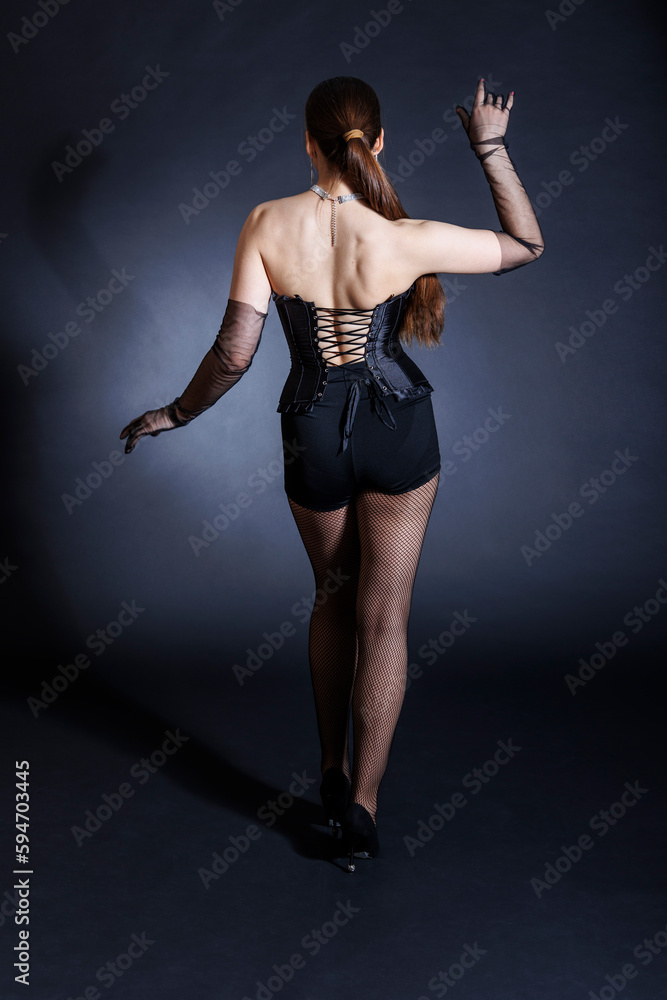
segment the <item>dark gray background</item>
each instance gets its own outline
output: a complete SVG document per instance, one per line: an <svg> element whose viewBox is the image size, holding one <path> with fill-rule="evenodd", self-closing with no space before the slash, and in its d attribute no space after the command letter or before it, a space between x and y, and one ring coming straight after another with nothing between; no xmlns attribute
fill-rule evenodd
<svg viewBox="0 0 667 1000"><path fill-rule="evenodd" d="M497 92L517 91L507 139L528 195L539 208L546 249L539 263L502 275L441 276L450 297L442 345L436 351L409 350L435 387L434 403L443 460L452 459L457 471L443 476L419 567L410 626L410 656L425 669L405 707L417 729L422 708L432 723L434 739L450 717L448 683L489 699L492 689L511 712L529 690L564 725L576 699L587 698L590 712L616 713L610 732L623 728L624 704L652 700L664 660L665 610L656 612L635 635L622 621L653 596L667 573L663 528L664 276L661 268L625 300L615 286L667 238L664 215L663 45L653 4L585 1L552 27L541 3L412 1L347 62L341 47L384 5L243 1L220 16L211 3L70 2L15 53L6 37L2 74L5 95L2 243L5 556L12 569L1 590L15 697L4 714L18 759L33 758L40 852L63 866L62 891L73 923L66 933L52 928L42 951L42 998L77 996L106 956L118 952L128 918L93 944L68 865L82 861L68 830L84 809L117 781L116 753L131 761L153 746L131 722L137 711L180 725L225 757L229 765L285 788L285 774L308 766L317 774L316 730L308 686L307 627L293 609L312 592L311 571L282 489L280 422L275 406L289 366L287 346L272 304L261 346L247 377L192 427L143 441L81 504L68 511L62 498L116 450L121 427L144 410L164 404L182 391L216 334L228 297L235 241L254 204L307 189L303 105L315 83L334 75L358 75L377 89L387 141L381 160L391 175L437 127L447 136L405 180L396 182L410 216L499 229L489 187L452 109L470 98L481 74ZM165 968L115 982L114 996L240 997L289 947L251 948L247 960L224 959L234 983L216 994L186 977L172 993ZM116 618L124 600L146 609L90 669L35 719L26 700L85 648L86 636ZM25 385L17 370L123 267L134 279L92 322ZM278 652L241 688L232 667L258 648L264 635L291 621L297 629ZM574 697L563 680L623 628L629 643ZM528 567L520 549L578 499L586 513ZM464 639L428 669L417 650L447 627L456 611L477 619ZM253 500L219 537L195 557L188 539L244 490ZM115 130L59 183L51 165L106 116ZM186 225L178 208L235 157L243 166L227 187ZM591 506L580 496L581 485L610 467L617 449L635 456L628 470ZM555 348L611 297L620 307L563 363ZM153 66L169 74L123 121L109 110ZM238 153L243 140L268 126L276 107L295 116L251 162ZM511 416L466 462L456 448L495 408ZM397 997L420 995L436 958L406 967ZM626 127L582 169L577 149L600 136L609 117ZM484 986L461 983L460 996L546 996L545 992L505 993L501 971ZM9 2L3 7L3 35L34 15L37 5ZM321 980L313 960L312 993L291 996L332 997L343 980ZM66 796L61 813L39 812L39 789ZM119 840L98 859L96 871L112 872ZM438 773L451 749L431 750L425 766ZM181 921L196 914L198 893L180 900ZM262 887L251 883L242 891L263 913ZM269 465L271 482L259 493L251 477ZM554 197L559 172L570 169L573 181ZM610 944L599 963L612 972L617 953ZM461 759L474 762L487 749L475 745ZM60 933L61 959L45 959ZM392 955L378 943L375 966Z"/></svg>
<svg viewBox="0 0 667 1000"><path fill-rule="evenodd" d="M625 303L613 284L640 266L662 237L662 163L651 147L660 129L655 107L659 53L649 17L620 5L583 4L552 31L540 5L409 5L348 64L340 48L366 13L363 5L253 7L248 0L219 19L211 6L124 4L66 7L6 64L13 92L3 277L8 303L5 378L19 426L12 436L21 453L20 497L37 563L54 572L76 627L85 633L124 599L136 595L149 607L141 628L163 638L176 616L219 634L216 615L223 606L240 644L302 594L307 567L278 476L222 537L196 557L187 541L281 451L277 400L288 366L287 348L272 304L259 353L246 380L188 430L143 443L84 503L68 511L62 499L116 448L118 431L133 416L181 392L216 333L228 295L234 246L244 219L255 203L306 189L309 165L303 144L303 102L318 79L349 72L373 83L382 101L387 141L383 165L390 171L438 126L448 137L398 189L409 215L477 227L499 228L488 186L451 108L471 93L480 74L516 94L508 136L514 161L532 200L566 168L575 180L539 214L547 249L539 264L505 275L443 276L451 296L441 348L411 352L432 381L442 455L455 461L457 473L443 478L417 584L416 608L437 616L445 604L469 603L523 632L527 616L542 629L591 639L654 591L663 572L658 504L662 345L659 271ZM582 484L609 467L617 447L639 457L626 474L529 568L519 550L575 499ZM115 267L135 276L130 285L26 386L15 369L74 318L78 303L106 285ZM50 164L106 115L116 123L101 145L59 184ZM243 171L187 226L177 209L235 156ZM563 363L555 348L610 296L620 305L603 327ZM123 122L108 111L113 100L140 82L149 64L170 74ZM451 449L500 405L512 417L467 463ZM251 163L236 152L241 141L269 124L275 105L297 116ZM600 135L607 116L629 125L585 171L570 163L571 153ZM13 28L24 9L18 4L6 27Z"/></svg>

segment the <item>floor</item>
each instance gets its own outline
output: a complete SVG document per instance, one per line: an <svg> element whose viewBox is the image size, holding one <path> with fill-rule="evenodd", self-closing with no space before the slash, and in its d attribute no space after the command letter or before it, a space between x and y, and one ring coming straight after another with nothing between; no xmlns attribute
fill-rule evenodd
<svg viewBox="0 0 667 1000"><path fill-rule="evenodd" d="M29 703L19 685L2 710L2 734L10 734L17 761L30 761L30 865L29 888L30 996L39 1000L115 997L203 1000L268 1000L279 993L294 1000L330 1000L342 996L406 1000L450 996L480 1000L553 1000L624 997L654 1000L667 994L667 914L664 887L664 769L658 754L665 715L658 696L660 674L648 651L608 664L572 693L558 664L512 648L511 636L493 659L472 633L410 682L378 804L379 855L347 873L339 844L324 825L318 794L317 741L308 676L278 658L239 687L231 674L220 675L212 651L193 651L187 670L164 658L151 669L149 650L114 674L81 670L61 691ZM8 973L20 928L13 919L18 900L7 865L0 921L6 999L29 995Z"/></svg>

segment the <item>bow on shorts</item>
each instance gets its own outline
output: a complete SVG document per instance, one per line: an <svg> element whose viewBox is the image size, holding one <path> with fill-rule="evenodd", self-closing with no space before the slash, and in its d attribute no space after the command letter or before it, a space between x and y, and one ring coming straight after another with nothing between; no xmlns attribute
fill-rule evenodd
<svg viewBox="0 0 667 1000"><path fill-rule="evenodd" d="M385 399L379 391L374 379L364 377L361 371L358 375L348 369L347 374L354 374L354 380L348 389L343 416L344 422L341 447L340 451L346 451L354 424L360 395L362 382L369 387L369 393L374 411L388 428L395 430L396 424L392 414L388 407Z"/></svg>

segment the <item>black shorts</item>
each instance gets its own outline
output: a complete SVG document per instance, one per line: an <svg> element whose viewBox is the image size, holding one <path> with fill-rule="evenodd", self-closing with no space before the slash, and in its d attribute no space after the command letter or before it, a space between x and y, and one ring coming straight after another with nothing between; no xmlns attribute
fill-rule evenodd
<svg viewBox="0 0 667 1000"><path fill-rule="evenodd" d="M323 511L337 509L349 503L361 487L388 494L400 494L416 488L431 479L440 470L441 460L430 392L397 400L392 395L382 396L378 391L365 361L327 367L327 384L322 398L315 402L311 411L303 413L281 412L281 427L285 450L284 485L287 496L301 506Z"/></svg>

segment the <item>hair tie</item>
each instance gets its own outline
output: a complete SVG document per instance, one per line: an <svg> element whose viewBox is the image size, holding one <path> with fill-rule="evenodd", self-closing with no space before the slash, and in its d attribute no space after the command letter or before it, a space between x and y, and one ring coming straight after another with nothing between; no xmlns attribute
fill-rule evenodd
<svg viewBox="0 0 667 1000"><path fill-rule="evenodd" d="M348 141L352 138L363 138L364 133L361 129L356 128L348 131L343 134L343 138Z"/></svg>

